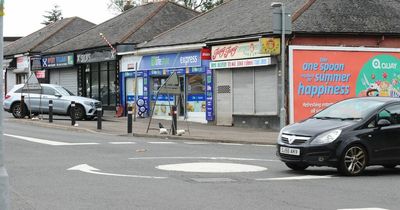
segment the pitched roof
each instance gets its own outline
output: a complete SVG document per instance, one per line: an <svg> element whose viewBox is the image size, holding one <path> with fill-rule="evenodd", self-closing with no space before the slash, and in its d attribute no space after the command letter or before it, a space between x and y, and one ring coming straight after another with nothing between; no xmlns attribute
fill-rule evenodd
<svg viewBox="0 0 400 210"><path fill-rule="evenodd" d="M126 43L134 43L132 44L143 42L173 27L198 15L198 12L192 10L174 3L166 1L166 2L151 3L144 5L132 8L116 17L109 20L91 29L84 33L58 45L46 51L46 54L81 50L99 47L107 46L107 43L99 35L101 32L111 44Z"/></svg>
<svg viewBox="0 0 400 210"><path fill-rule="evenodd" d="M57 44L73 37L87 30L95 25L92 23L78 17L72 17L63 19L44 27L41 29L25 37L19 39L12 43L8 45L4 48L4 55L7 56L30 52L33 53L39 53Z"/></svg>
<svg viewBox="0 0 400 210"><path fill-rule="evenodd" d="M271 7L272 0L231 0L197 17L192 20L178 26L167 32L156 37L147 43L139 46L149 47L156 46L164 46L180 44L201 43L212 40L234 37L238 37L250 35L261 34L272 31L272 24L271 17L273 9ZM306 3L308 0L282 0L281 2L285 3L286 7L292 11L295 11Z"/></svg>
<svg viewBox="0 0 400 210"><path fill-rule="evenodd" d="M314 0L311 6L294 22L293 27L294 31L298 32L317 33L363 33L386 34L400 34L400 25L398 24L400 21L400 0L334 0Z"/></svg>
<svg viewBox="0 0 400 210"><path fill-rule="evenodd" d="M293 25L293 32L320 33L345 33L364 32L385 34L396 33L400 33L400 0L289 0L280 0L292 14ZM231 0L216 8L176 27L156 37L149 42L140 44L139 47L154 47L184 44L203 43L207 41L218 40L255 35L267 34L272 32L272 15L273 9L270 4L276 0Z"/></svg>

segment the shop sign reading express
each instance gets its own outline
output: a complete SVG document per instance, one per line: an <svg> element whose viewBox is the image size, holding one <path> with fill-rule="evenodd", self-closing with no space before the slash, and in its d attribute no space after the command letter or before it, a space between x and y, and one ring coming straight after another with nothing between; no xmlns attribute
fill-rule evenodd
<svg viewBox="0 0 400 210"><path fill-rule="evenodd" d="M148 56L144 56L140 64L140 70L164 69L184 68L189 67L197 67L201 66L201 56L199 51L194 51L196 52L186 52L167 54L154 55Z"/></svg>
<svg viewBox="0 0 400 210"><path fill-rule="evenodd" d="M396 49L370 48L323 47L291 46L289 50L290 63L289 67L290 85L290 119L291 123L303 120L311 116L330 105L336 102L347 98L359 96L366 96L368 91L373 90L377 95L381 96L400 97L400 50Z"/></svg>

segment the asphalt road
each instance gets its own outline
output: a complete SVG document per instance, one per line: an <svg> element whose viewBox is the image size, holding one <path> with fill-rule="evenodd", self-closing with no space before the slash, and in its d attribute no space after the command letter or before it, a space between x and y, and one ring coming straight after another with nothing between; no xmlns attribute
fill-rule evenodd
<svg viewBox="0 0 400 210"><path fill-rule="evenodd" d="M10 197L11 209L64 210L79 210L170 209L279 209L360 209L364 208L381 209L399 209L400 168L390 170L379 167L369 168L363 177L340 177L334 168L310 168L304 172L293 172L276 159L274 147L262 145L248 145L185 141L176 141L165 139L151 139L80 132L37 127L5 121L4 130L5 163L10 179Z"/></svg>

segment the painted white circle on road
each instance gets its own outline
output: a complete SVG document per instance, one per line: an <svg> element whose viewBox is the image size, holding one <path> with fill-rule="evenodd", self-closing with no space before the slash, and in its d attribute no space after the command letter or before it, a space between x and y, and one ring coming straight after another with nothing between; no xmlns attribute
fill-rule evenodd
<svg viewBox="0 0 400 210"><path fill-rule="evenodd" d="M204 162L203 162L198 162L194 163L189 163L175 164L161 165L156 167L157 169L171 171L191 172L206 173L228 173L249 172L256 172L263 171L267 170L267 168L258 166L250 165L239 164L229 163Z"/></svg>

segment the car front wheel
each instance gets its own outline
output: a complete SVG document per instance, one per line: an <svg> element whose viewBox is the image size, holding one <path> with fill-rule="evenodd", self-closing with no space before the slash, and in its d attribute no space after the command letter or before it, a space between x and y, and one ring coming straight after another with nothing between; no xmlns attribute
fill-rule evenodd
<svg viewBox="0 0 400 210"><path fill-rule="evenodd" d="M365 149L361 146L357 145L351 145L345 149L340 160L339 167L338 165L338 170L342 175L351 176L356 176L361 174L364 170L367 164L367 153Z"/></svg>
<svg viewBox="0 0 400 210"><path fill-rule="evenodd" d="M80 105L76 105L75 108L75 119L78 120L83 120L86 116L85 110L84 107L83 107ZM72 119L72 112L70 112L70 115Z"/></svg>
<svg viewBox="0 0 400 210"><path fill-rule="evenodd" d="M293 170L298 171L302 171L306 169L307 167L308 169L308 165L303 163L285 163L287 167L288 167Z"/></svg>

